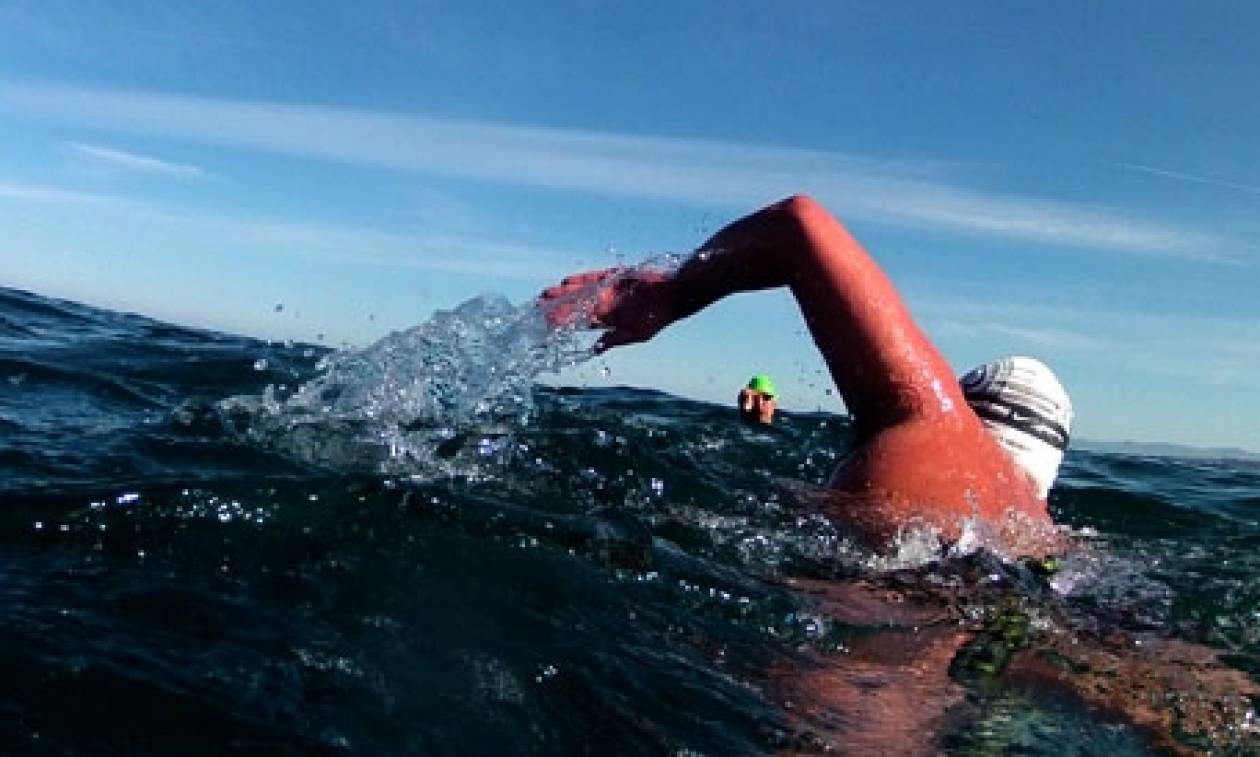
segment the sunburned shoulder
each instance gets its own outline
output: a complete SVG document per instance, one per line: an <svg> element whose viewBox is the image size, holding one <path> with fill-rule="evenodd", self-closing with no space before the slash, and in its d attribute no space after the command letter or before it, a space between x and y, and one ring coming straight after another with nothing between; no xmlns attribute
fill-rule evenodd
<svg viewBox="0 0 1260 757"><path fill-rule="evenodd" d="M1001 531L1014 519L1024 525L1050 530L1052 526L1044 500L1038 497L1032 483L1008 455L986 434L978 420L966 413L949 413L911 420L883 429L859 443L834 472L830 484L835 496L829 497L828 515L874 542L883 543L908 526L921 525L937 529L948 541L958 538L967 519L978 519ZM1016 551L1043 551L1040 545Z"/></svg>

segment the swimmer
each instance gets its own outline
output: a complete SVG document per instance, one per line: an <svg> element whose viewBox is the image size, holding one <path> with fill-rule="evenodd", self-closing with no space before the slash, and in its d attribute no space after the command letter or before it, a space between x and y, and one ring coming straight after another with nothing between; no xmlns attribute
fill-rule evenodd
<svg viewBox="0 0 1260 757"><path fill-rule="evenodd" d="M1041 556L1060 549L1045 501L1068 443L1073 413L1067 394L1051 370L1034 358L1010 357L978 367L956 381L946 360L914 321L890 280L842 224L812 199L796 195L723 227L674 272L617 268L577 274L544 291L539 301L551 323L602 328L596 351L647 341L660 331L733 293L788 286L851 416L856 434L855 446L832 474L825 514L879 549L906 526L929 524L949 540L959 537L964 519L976 517L995 525L1006 553ZM866 631L838 664L820 653L814 661L769 671L768 691L793 703L793 713L807 729L836 730L835 750L850 753L936 754L943 750L933 735L970 701L967 665L1009 688L1062 692L1103 717L1133 725L1158 750L1176 754L1196 751L1176 738L1226 739L1241 733L1253 744L1251 702L1260 696L1260 687L1205 647L1120 633L1103 638L1062 625L993 653L985 644L1028 619L995 614L980 626L948 608L949 589L907 605L899 590L886 591L868 581L814 580L787 576L788 587L815 596L825 617L856 618Z"/></svg>
<svg viewBox="0 0 1260 757"><path fill-rule="evenodd" d="M742 419L747 422L771 425L776 409L776 399L777 393L773 383L769 377L764 374L758 374L752 377L745 388L741 389L737 398L737 405Z"/></svg>
<svg viewBox="0 0 1260 757"><path fill-rule="evenodd" d="M885 546L905 526L927 525L949 540L959 537L964 520L972 517L997 525L1019 522L1012 550L1038 554L1050 550L1053 532L1046 499L1066 446L1073 412L1066 393L1049 368L1033 358L1007 358L975 369L958 382L944 357L915 322L890 280L847 229L817 202L796 195L741 218L720 230L674 272L614 268L577 274L544 291L540 301L553 324L577 324L603 329L596 351L647 341L664 328L734 293L789 287L851 417L857 437L854 448L832 474L826 514L875 547Z"/></svg>

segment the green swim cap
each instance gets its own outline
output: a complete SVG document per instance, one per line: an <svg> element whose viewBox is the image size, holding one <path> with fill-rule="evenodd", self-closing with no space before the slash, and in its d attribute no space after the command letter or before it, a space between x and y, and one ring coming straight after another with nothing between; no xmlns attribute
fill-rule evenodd
<svg viewBox="0 0 1260 757"><path fill-rule="evenodd" d="M771 379L766 374L757 374L751 378L746 388L772 396L777 396L777 392Z"/></svg>

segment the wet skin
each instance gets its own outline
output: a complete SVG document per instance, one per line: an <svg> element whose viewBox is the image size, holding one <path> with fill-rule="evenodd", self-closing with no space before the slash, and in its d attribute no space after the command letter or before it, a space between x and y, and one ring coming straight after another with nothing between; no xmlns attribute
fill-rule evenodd
<svg viewBox="0 0 1260 757"><path fill-rule="evenodd" d="M917 325L885 273L837 219L810 198L794 196L733 222L708 240L675 272L610 269L577 274L544 291L540 301L554 324L579 322L605 330L596 348L601 350L648 340L660 330L735 292L789 287L859 433L854 450L832 475L831 486L838 494L826 513L878 547L905 525L922 524L938 528L945 538L957 538L963 518L975 516L995 522L1014 512L1028 525L1051 526L1045 502L1010 456L986 435L979 418L967 405L949 364Z"/></svg>
<svg viewBox="0 0 1260 757"><path fill-rule="evenodd" d="M936 526L947 539L959 536L962 518L976 517L995 526L1000 545L1010 554L1042 555L1061 548L1047 510L1032 481L989 436L965 400L947 362L914 321L886 275L839 221L809 198L796 195L725 226L675 272L607 268L571 276L543 292L539 302L552 324L603 328L597 351L648 340L665 327L731 294L786 286L792 292L854 423L858 437L853 450L833 473L829 493L819 502L827 515L878 549L906 525ZM937 617L947 603L921 597L915 607L863 583L813 582L789 578L789 586L814 598L826 616L881 628L837 665L827 658L768 672L768 694L797 704L802 725L843 738L834 744L851 753L935 754L934 732L966 698L964 686L949 675L954 659L979 630L959 618ZM1098 713L1130 723L1146 733L1156 748L1174 753L1189 751L1170 736L1172 724L1199 721L1213 728L1235 724L1260 690L1244 675L1221 665L1211 650L1184 644L1162 646L1160 654L1176 651L1183 661L1146 654L1130 638L1114 646L1081 633L1054 634L1042 647L1087 674L1070 674L1046 665L1036 649L1018 652L999 680L1009 686L1058 687ZM1153 695L1193 688L1194 679L1211 686L1207 705L1176 716L1150 702ZM814 751L813 743L784 748Z"/></svg>
<svg viewBox="0 0 1260 757"><path fill-rule="evenodd" d="M798 733L813 734L805 749L787 750L810 753L931 755L944 753L939 736L967 731L985 697L969 697L968 674L950 675L968 655L968 645L987 646L985 624L978 628L958 600L941 586L919 582L913 589L882 587L879 578L841 583L794 578L786 581L831 622L863 630L840 656L807 651L802 660L768 671L767 687L772 696L787 703ZM1260 740L1248 724L1260 687L1244 673L1224 665L1215 650L1149 633L1074 627L1062 615L1064 607L1050 600L1038 604L1045 630L1025 626L1023 640L1008 649L1009 659L988 669L988 687L1018 693L1050 709L1069 707L1087 710L1100 723L1126 725L1158 754L1256 753ZM1002 618L1001 603L989 607L993 618Z"/></svg>

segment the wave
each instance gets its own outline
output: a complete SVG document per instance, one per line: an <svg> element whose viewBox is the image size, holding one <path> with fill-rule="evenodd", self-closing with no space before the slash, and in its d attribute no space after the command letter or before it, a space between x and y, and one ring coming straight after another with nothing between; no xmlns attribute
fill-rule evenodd
<svg viewBox="0 0 1260 757"><path fill-rule="evenodd" d="M825 413L786 413L769 431L736 423L731 409L641 388L545 388L536 378L585 355L581 335L547 332L528 308L482 297L357 352L212 334L0 288L0 666L15 673L0 705L0 748L12 751L482 753L759 753L857 741L859 723L810 721L784 701L782 669L798 682L823 669L840 681L900 681L926 638L913 629L926 618L991 641L1004 608L1017 607L1030 632L1170 639L1204 645L1239 670L1260 670L1260 467L1240 461L1190 461L1072 450L1050 505L1077 545L1053 574L975 546L943 555L927 535L911 533L891 558L864 553L811 506L811 498L854 439L847 417ZM944 672L919 694L929 699L957 686L970 697L930 735L946 754L990 747L1043 755L1105 742L1115 754L1142 753L1149 742L1087 710ZM875 651L895 661L872 669ZM968 659L987 660L973 641Z"/></svg>

